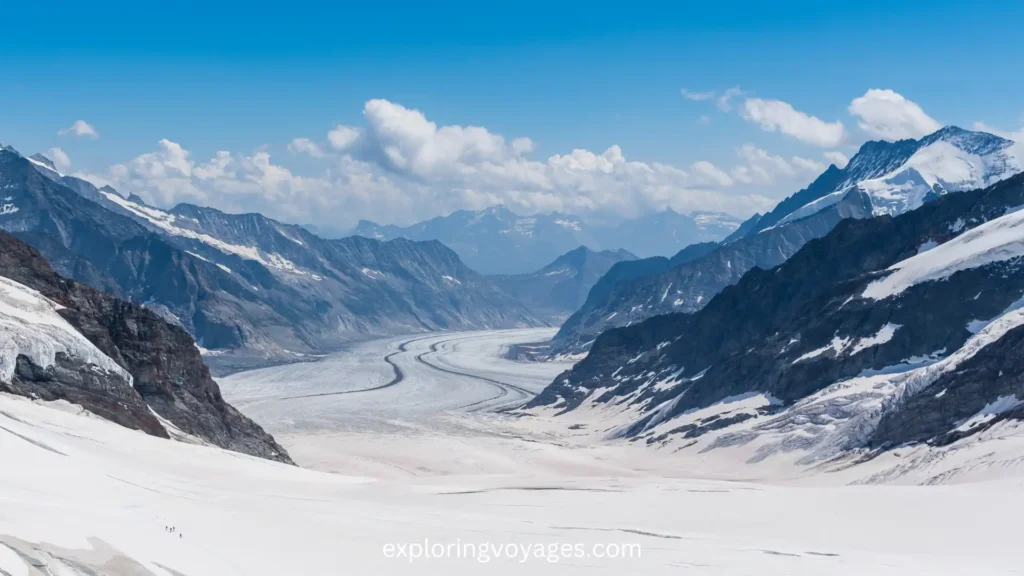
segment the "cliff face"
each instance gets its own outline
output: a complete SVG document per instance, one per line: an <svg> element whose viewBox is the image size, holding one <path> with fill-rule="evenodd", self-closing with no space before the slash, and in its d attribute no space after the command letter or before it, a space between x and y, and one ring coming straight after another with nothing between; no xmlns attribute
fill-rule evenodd
<svg viewBox="0 0 1024 576"><path fill-rule="evenodd" d="M282 462L291 463L288 453L257 425L224 401L191 336L180 327L167 322L149 309L59 276L36 250L6 233L0 232L0 275L34 290L62 307L58 313L100 351L131 375L131 385L113 372L92 369L80 360L58 353L54 365L43 367L19 355L15 374L10 383L0 383L5 391L49 400L66 399L114 422L158 436L169 437L166 428L154 414L182 431L224 448Z"/></svg>

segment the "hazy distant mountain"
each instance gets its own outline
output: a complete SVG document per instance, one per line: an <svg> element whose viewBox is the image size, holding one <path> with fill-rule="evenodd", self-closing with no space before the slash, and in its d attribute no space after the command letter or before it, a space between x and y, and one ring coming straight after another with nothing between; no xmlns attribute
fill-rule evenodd
<svg viewBox="0 0 1024 576"><path fill-rule="evenodd" d="M640 218L611 225L590 224L577 217L556 213L532 216L519 216L502 205L479 211L459 211L406 227L376 224L368 221L360 221L353 234L380 239L407 238L415 240L438 240L450 247L473 269L490 274L513 274L530 273L544 266L559 256L581 245L597 251L623 249L640 257L667 256L690 244L720 240L738 228L740 220L724 213L698 212L688 216L669 210L648 214Z"/></svg>
<svg viewBox="0 0 1024 576"><path fill-rule="evenodd" d="M596 239L587 225L577 218L556 214L520 217L501 205L476 212L461 210L444 217L437 217L408 227L384 226L361 220L353 232L357 235L384 240L403 238L415 240L437 240L450 247L472 268L483 273L519 273L537 270L558 256L580 245L594 246Z"/></svg>
<svg viewBox="0 0 1024 576"><path fill-rule="evenodd" d="M506 292L514 296L536 315L558 323L581 306L595 283L616 263L635 260L636 256L624 250L595 252L582 246L557 258L554 262L531 274L490 276L492 280Z"/></svg>

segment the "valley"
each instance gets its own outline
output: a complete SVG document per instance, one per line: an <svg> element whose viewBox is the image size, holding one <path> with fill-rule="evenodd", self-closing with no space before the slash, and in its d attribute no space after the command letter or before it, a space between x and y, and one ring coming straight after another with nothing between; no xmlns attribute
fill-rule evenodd
<svg viewBox="0 0 1024 576"><path fill-rule="evenodd" d="M955 3L679 3L646 9L624 6L390 4L335 4L258 11L229 1L193 8L11 5L0 44L0 339L0 576L607 576L996 576L1024 574L1014 521L1024 515L1024 127L1011 73L1024 3L992 2L981 11ZM946 90L943 78L973 78Z"/></svg>
<svg viewBox="0 0 1024 576"><path fill-rule="evenodd" d="M508 411L542 388L560 366L518 363L501 358L504 346L538 339L550 329L422 335L372 341L320 360L241 373L220 380L227 399L274 434L305 470L187 441L169 442L123 428L64 403L46 404L0 394L0 461L7 463L0 515L0 570L12 575L84 574L88 566L108 573L157 576L290 573L489 574L701 573L815 575L904 574L1012 574L1017 568L1014 531L992 521L992 510L1009 519L1023 512L1019 479L941 486L844 485L865 473L813 474L802 479L740 465L710 475L708 462L574 433L562 422ZM993 530L960 530L956 527L984 525Z"/></svg>

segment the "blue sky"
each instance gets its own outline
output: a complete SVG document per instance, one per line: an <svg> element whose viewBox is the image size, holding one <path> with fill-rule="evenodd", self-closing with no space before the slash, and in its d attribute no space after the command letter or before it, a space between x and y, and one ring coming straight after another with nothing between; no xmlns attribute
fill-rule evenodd
<svg viewBox="0 0 1024 576"><path fill-rule="evenodd" d="M850 103L871 89L892 90L939 124L985 125L1016 132L1022 125L1020 58L1024 44L1015 28L1024 16L1023 3L995 0L981 8L948 1L723 2L651 3L447 3L337 4L312 7L221 3L218 7L180 2L160 8L118 3L18 3L4 7L5 21L24 23L0 34L0 141L27 153L58 148L69 158L68 172L90 176L164 204L190 200L232 210L260 210L288 220L345 226L358 216L396 222L501 201L523 211L556 209L585 214L631 214L670 206L682 210L705 207L747 215L807 184L828 152L851 156L860 143L879 134L861 129ZM733 171L750 166L753 149L771 166L780 157L789 167L745 183ZM421 136L416 118L394 119L415 110L438 127L482 127L484 135L453 131ZM360 132L359 141L334 149L327 134L342 124ZM231 181L210 173L218 150L231 154ZM567 162L576 148L598 156L614 145L609 167L582 156ZM95 128L97 135L57 134L79 119ZM715 100L733 86L741 91L724 111ZM288 144L301 137L317 147L312 155ZM368 116L367 103L376 99L398 108L376 107L377 116ZM715 99L690 100L681 91L695 95L715 91ZM727 177L696 168L696 162L709 163ZM528 149L511 145L520 136L530 140ZM386 157L388 145L401 152L399 160ZM789 105L799 116L779 111L779 102Z"/></svg>

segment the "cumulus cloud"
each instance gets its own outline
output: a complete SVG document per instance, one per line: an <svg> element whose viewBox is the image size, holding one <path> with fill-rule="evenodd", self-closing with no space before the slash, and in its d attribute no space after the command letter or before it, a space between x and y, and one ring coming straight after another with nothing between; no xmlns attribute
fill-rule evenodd
<svg viewBox="0 0 1024 576"><path fill-rule="evenodd" d="M71 161L67 153L58 147L48 149L45 154L54 164L56 168L59 172L66 172L71 166Z"/></svg>
<svg viewBox="0 0 1024 576"><path fill-rule="evenodd" d="M324 158L325 154L318 144L307 138L294 138L288 145L288 151L299 154L305 154L314 158Z"/></svg>
<svg viewBox="0 0 1024 576"><path fill-rule="evenodd" d="M830 163L835 164L839 168L843 168L849 163L849 159L846 155L841 152L837 151L828 151L822 154Z"/></svg>
<svg viewBox="0 0 1024 576"><path fill-rule="evenodd" d="M306 222L311 214L333 206L329 199L334 186L345 183L347 178L338 178L333 181L319 178L307 178L295 175L289 169L273 163L267 150L258 150L250 155L218 151L205 161L195 161L190 151L173 141L162 139L154 151L140 155L128 162L112 166L105 174L75 174L98 185L111 185L123 194L134 193L155 205L168 207L181 202L190 202L236 212L257 211L288 220ZM372 188L370 182L361 187L365 192ZM352 170L352 177L358 177L357 171Z"/></svg>
<svg viewBox="0 0 1024 576"><path fill-rule="evenodd" d="M918 138L936 131L941 128L942 124L925 113L919 105L890 89L869 89L864 95L853 100L849 107L849 113L857 118L859 127L872 137L892 141L909 138Z"/></svg>
<svg viewBox="0 0 1024 576"><path fill-rule="evenodd" d="M779 155L774 155L751 144L745 144L738 149L737 154L745 162L737 166L732 170L732 177L737 181L748 184L771 184L781 180L796 179L802 177L820 174L826 167L822 162L798 156L793 156L787 159Z"/></svg>
<svg viewBox="0 0 1024 576"><path fill-rule="evenodd" d="M835 146L844 139L844 125L839 121L827 122L798 110L788 103L778 100L766 100L758 98L748 98L744 103L743 117L750 122L758 123L766 131L778 131L808 144L823 147Z"/></svg>
<svg viewBox="0 0 1024 576"><path fill-rule="evenodd" d="M702 160L691 164L691 170L697 177L699 183L714 185L725 187L733 184L733 179L726 173L710 162Z"/></svg>
<svg viewBox="0 0 1024 576"><path fill-rule="evenodd" d="M341 125L327 132L324 145L305 137L290 141L288 150L319 158L318 174L300 175L273 161L268 149L245 154L220 151L205 159L194 158L192 152L170 139L161 140L155 149L89 178L95 182L112 185L124 194L135 193L160 207L188 201L231 211L256 211L287 221L344 227L362 218L405 224L464 208L477 209L501 203L523 214L554 211L605 217L628 217L669 207L678 211L717 210L744 216L770 208L775 203L767 196L734 187L738 178L706 160L684 167L634 160L615 144L599 152L583 149L533 159L534 142L526 137L507 138L480 126L438 125L420 111L384 100L370 100L363 108L364 121L360 126ZM783 168L758 168L757 182L780 177ZM805 168L795 159L784 160L790 174L801 174Z"/></svg>
<svg viewBox="0 0 1024 576"><path fill-rule="evenodd" d="M328 141L333 149L339 151L346 151L359 139L360 131L356 128L343 125L339 125L328 133Z"/></svg>
<svg viewBox="0 0 1024 576"><path fill-rule="evenodd" d="M63 136L70 135L78 137L83 137L91 139L95 139L99 138L99 134L95 127L83 120L76 120L72 125L67 128L58 131L58 135Z"/></svg>

